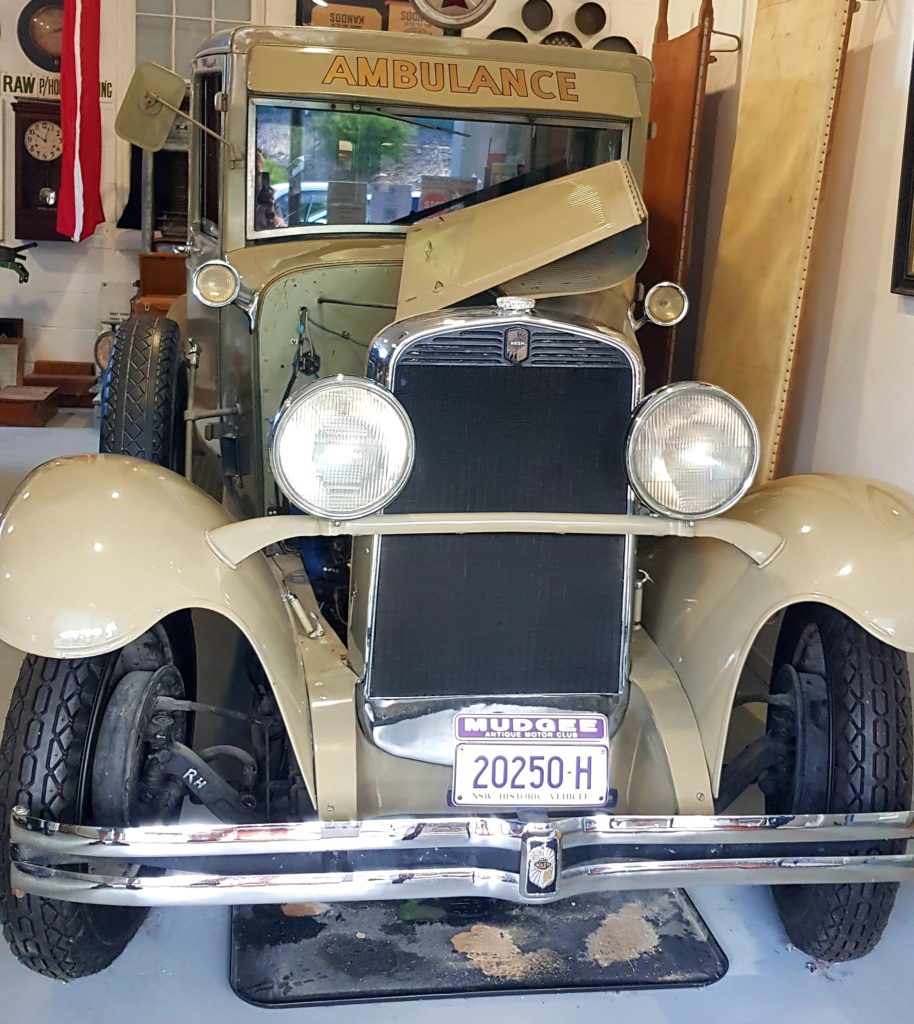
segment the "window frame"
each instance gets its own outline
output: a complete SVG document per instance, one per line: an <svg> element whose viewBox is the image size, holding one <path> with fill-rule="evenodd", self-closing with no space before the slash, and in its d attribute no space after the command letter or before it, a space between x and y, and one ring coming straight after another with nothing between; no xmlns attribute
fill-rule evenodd
<svg viewBox="0 0 914 1024"><path fill-rule="evenodd" d="M573 117L548 114L528 114L495 110L429 107L425 109L393 103L369 104L355 100L350 103L335 100L331 102L307 97L290 98L260 96L250 98L247 111L246 196L245 230L247 241L276 240L333 235L372 235L405 236L410 225L365 224L361 225L311 225L255 230L255 198L257 106L292 107L307 106L311 109L369 114L379 112L414 118L420 117L475 121L496 121L510 123L546 125L559 127L596 128L621 131L621 159L629 158L631 142L631 122L623 119L616 121L598 117ZM468 113L479 116L467 117Z"/></svg>
<svg viewBox="0 0 914 1024"><path fill-rule="evenodd" d="M176 21L180 19L209 24L208 30L200 42L222 30L216 27L217 23L222 24L229 23L231 19L217 18L215 14L216 0L209 0L210 8L210 17L195 15L178 14L175 9L177 0L171 0L172 13L139 11L137 2L134 2L133 22L134 26L134 56L137 63L148 58L137 53L139 30L138 18L151 18L169 22L171 30L170 61L168 68L189 81L190 67L177 69L175 64ZM263 24L265 20L265 10L266 0L250 0L250 20L234 22L237 26L246 26Z"/></svg>
<svg viewBox="0 0 914 1024"><path fill-rule="evenodd" d="M192 124L191 150L190 157L192 162L190 180L193 181L196 170L197 186L189 198L191 205L191 231L217 240L221 237L223 215L222 204L224 189L223 175L224 145L206 134L199 128ZM225 94L227 82L226 61L217 58L214 62L201 66L196 63L192 70L191 87L191 108L193 116L224 137L225 131L225 113L218 110L218 126L208 123L201 105L204 95L201 86L205 78L221 78L220 87L211 95ZM215 148L215 166L213 170L215 181L215 200L218 222L211 221L204 216L207 209L206 194L208 177L203 163L206 157L207 145Z"/></svg>

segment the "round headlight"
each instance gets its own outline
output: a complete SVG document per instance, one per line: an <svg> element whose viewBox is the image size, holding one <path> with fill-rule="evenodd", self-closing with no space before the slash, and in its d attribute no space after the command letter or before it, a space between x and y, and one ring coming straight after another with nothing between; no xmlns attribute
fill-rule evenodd
<svg viewBox="0 0 914 1024"><path fill-rule="evenodd" d="M750 487L759 463L759 437L754 421L743 405L722 389L708 384L684 382L659 389L647 397L635 412L629 434L626 459L629 479L639 498L653 511L676 518L691 519L713 516L732 506Z"/></svg>
<svg viewBox="0 0 914 1024"><path fill-rule="evenodd" d="M230 304L239 294L241 283L238 272L229 264L223 261L212 261L203 264L194 272L192 282L194 295L203 304L212 307L220 307Z"/></svg>
<svg viewBox="0 0 914 1024"><path fill-rule="evenodd" d="M411 422L399 401L383 387L361 378L338 376L317 381L290 398L276 416L270 442L271 469L280 488L294 505L311 514L329 518L352 518L378 511L399 493L411 473L414 459L414 436Z"/></svg>

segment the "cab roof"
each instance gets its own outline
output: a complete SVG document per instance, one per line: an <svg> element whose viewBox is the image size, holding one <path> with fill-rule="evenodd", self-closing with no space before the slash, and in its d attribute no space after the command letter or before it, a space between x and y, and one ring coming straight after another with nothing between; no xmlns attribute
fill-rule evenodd
<svg viewBox="0 0 914 1024"><path fill-rule="evenodd" d="M278 47L296 51L316 47L353 49L383 53L413 54L437 57L467 57L481 60L534 61L543 65L621 72L630 75L637 84L653 83L653 69L650 61L641 55L619 52L459 37L439 37L408 33L377 32L353 29L333 29L302 27L243 26L218 33L204 42L197 51L197 56L224 53L247 54L256 47Z"/></svg>

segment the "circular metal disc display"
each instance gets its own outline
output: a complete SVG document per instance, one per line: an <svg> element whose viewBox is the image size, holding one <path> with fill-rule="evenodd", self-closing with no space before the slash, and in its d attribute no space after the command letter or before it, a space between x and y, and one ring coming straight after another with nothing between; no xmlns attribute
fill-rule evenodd
<svg viewBox="0 0 914 1024"><path fill-rule="evenodd" d="M47 71L56 72L60 71L60 57L62 49L63 31L63 0L31 0L22 8L18 22L18 38L23 51L32 62Z"/></svg>
<svg viewBox="0 0 914 1024"><path fill-rule="evenodd" d="M422 17L433 25L446 29L460 29L474 24L489 14L495 5L495 0L411 0L413 6Z"/></svg>

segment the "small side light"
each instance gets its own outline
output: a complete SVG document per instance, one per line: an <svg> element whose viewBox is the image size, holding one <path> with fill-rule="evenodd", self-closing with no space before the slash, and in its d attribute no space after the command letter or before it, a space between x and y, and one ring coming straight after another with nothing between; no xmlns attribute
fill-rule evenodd
<svg viewBox="0 0 914 1024"><path fill-rule="evenodd" d="M658 326L671 327L680 323L687 315L689 308L689 301L686 293L682 287L672 282L660 282L651 287L644 298L644 315L646 319Z"/></svg>
<svg viewBox="0 0 914 1024"><path fill-rule="evenodd" d="M215 260L203 264L194 271L192 282L193 295L204 305L217 308L229 305L237 298L241 289L241 281L237 270L225 261Z"/></svg>

